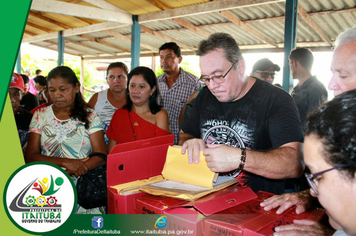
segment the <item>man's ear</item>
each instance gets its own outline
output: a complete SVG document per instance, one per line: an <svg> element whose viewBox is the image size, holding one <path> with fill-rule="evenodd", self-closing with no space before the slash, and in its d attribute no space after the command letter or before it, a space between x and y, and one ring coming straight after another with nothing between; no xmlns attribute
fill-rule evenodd
<svg viewBox="0 0 356 236"><path fill-rule="evenodd" d="M298 61L294 59L294 61L293 59L291 64L296 67L298 63Z"/></svg>
<svg viewBox="0 0 356 236"><path fill-rule="evenodd" d="M179 58L178 56L178 63L180 64L181 63L183 58L182 57L181 55Z"/></svg>
<svg viewBox="0 0 356 236"><path fill-rule="evenodd" d="M237 64L237 68L243 77L244 73L245 75L246 64L244 60L242 59L240 60L239 60Z"/></svg>

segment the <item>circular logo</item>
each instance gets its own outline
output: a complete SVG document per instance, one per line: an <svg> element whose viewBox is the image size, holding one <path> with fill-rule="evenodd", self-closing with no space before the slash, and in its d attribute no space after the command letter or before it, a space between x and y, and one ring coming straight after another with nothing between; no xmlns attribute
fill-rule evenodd
<svg viewBox="0 0 356 236"><path fill-rule="evenodd" d="M39 234L51 231L62 225L74 211L76 203L74 183L63 169L53 164L44 162L35 162L23 166L14 172L7 182L5 187L4 196L4 203L6 212L11 221L22 230L31 233Z"/></svg>

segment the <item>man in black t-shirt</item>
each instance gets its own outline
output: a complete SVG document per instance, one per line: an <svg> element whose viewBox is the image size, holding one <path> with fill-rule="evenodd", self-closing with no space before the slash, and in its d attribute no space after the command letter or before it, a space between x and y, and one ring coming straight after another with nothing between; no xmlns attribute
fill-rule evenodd
<svg viewBox="0 0 356 236"><path fill-rule="evenodd" d="M245 76L245 62L236 41L229 35L224 33L216 33L200 43L197 53L200 57L201 76L200 80L207 85L198 95L189 117L182 125L179 136L179 143L182 147L182 153L188 152L189 163L200 161L198 151L203 151L207 164L211 171L236 176L240 171L245 170L238 176L240 184L249 186L255 191L262 190L278 194L284 192L284 184L283 179L299 177L303 171L304 166L300 148L303 137L300 120L297 108L290 95L283 90L261 80Z"/></svg>

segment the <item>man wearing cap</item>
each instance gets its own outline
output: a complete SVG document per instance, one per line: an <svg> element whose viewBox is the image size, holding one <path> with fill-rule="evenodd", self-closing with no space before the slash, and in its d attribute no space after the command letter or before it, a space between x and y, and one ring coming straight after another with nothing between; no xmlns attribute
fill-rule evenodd
<svg viewBox="0 0 356 236"><path fill-rule="evenodd" d="M298 108L301 119L302 127L308 114L318 107L327 100L328 95L327 91L325 87L316 77L317 76L312 76L311 71L314 59L312 52L306 48L297 48L292 50L289 56L289 62L292 75L293 79L297 79L298 83L293 89L291 94Z"/></svg>
<svg viewBox="0 0 356 236"><path fill-rule="evenodd" d="M28 136L29 125L30 123L32 118L32 114L25 110L20 106L20 102L22 98L22 96L24 92L24 82L22 78L19 74L15 73L13 73L13 74L9 89L9 94L14 115L15 119L22 148L24 149L26 142L27 144Z"/></svg>
<svg viewBox="0 0 356 236"><path fill-rule="evenodd" d="M276 64L275 64L270 60L268 58L264 58L259 60L254 64L251 74L249 75L254 78L260 79L266 81L272 84L275 76L275 72L277 71L280 71L280 67Z"/></svg>

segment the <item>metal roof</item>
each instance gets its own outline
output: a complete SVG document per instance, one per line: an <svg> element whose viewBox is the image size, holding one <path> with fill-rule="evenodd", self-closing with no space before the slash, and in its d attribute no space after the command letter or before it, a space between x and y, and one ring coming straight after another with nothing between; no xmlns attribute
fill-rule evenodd
<svg viewBox="0 0 356 236"><path fill-rule="evenodd" d="M138 15L138 21L141 26L141 56L158 54L158 48L165 42L170 41L176 41L181 47L183 54L193 54L201 40L216 32L225 32L231 34L236 40L243 51L261 51L282 52L284 46L285 0L222 0L218 1L200 0L73 0L33 0L23 38L23 42L50 49L57 50L58 31L62 31L65 38L65 53L83 57L87 59L108 58L130 57L132 15ZM297 47L308 47L312 50L331 50L336 36L341 32L356 25L356 0L299 0L298 16Z"/></svg>

